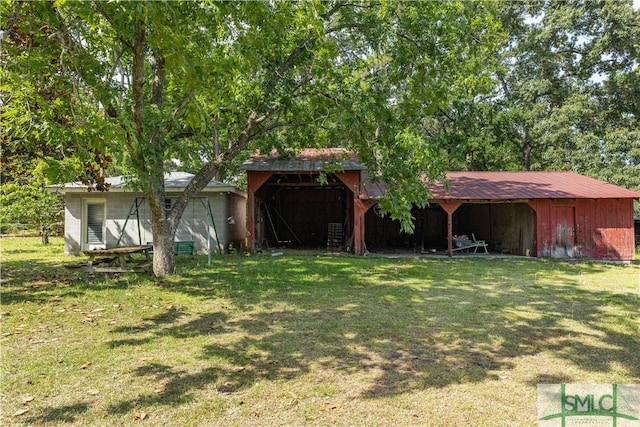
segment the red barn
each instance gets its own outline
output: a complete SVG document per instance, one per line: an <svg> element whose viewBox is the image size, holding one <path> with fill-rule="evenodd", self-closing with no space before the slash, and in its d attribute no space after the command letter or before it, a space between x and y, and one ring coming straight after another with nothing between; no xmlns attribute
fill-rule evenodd
<svg viewBox="0 0 640 427"><path fill-rule="evenodd" d="M446 186L442 183L428 184L434 197L426 208L412 210L416 232L410 235L402 233L398 223L378 214L377 201L386 192L385 184L365 184L366 169L353 155L341 149L305 150L294 156L254 156L242 164L248 175L248 206L247 225L250 247L286 245L292 247L339 247L358 253L396 249L431 252L444 250L452 254L453 235L467 235L486 242L492 252L560 258L578 258L626 261L634 259L633 199L640 199L639 193L571 172L448 172Z"/></svg>

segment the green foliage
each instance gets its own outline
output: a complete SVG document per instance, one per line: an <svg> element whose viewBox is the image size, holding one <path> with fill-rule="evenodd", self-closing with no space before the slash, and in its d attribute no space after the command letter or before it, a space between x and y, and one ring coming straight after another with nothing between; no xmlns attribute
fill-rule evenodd
<svg viewBox="0 0 640 427"><path fill-rule="evenodd" d="M62 229L64 210L64 204L61 196L46 190L35 181L26 185L11 183L3 184L0 188L0 223L4 231L16 231L26 227L38 230L43 239L43 243L48 243L48 237Z"/></svg>
<svg viewBox="0 0 640 427"><path fill-rule="evenodd" d="M168 159L177 158L185 168L196 173L196 184L183 195L185 201L213 177L233 177L238 162L256 150L330 146L342 146L359 152L375 174L381 174L392 185L391 197L404 203L383 203L410 229L406 211L412 203L423 204L427 194L414 188L420 179L437 178L444 166L437 151L429 149L428 134L419 124L460 97L470 99L491 87L491 69L487 67L502 36L493 2L265 2L40 2L26 3L7 1L2 3L3 15L10 17L4 37L5 85L3 89L9 102L3 105L3 116L9 123L6 141L31 150L37 146L56 151L47 159L83 166L96 150L113 158L118 170L133 174L141 187L161 205L163 194L162 171ZM179 219L182 203L170 214ZM411 167L402 167L402 159L410 159ZM83 167L78 176L93 168Z"/></svg>
<svg viewBox="0 0 640 427"><path fill-rule="evenodd" d="M5 182L26 182L36 164L50 180L95 182L105 171L131 175L155 208L154 228L169 235L190 198L214 177L239 182L237 165L252 153L339 146L356 151L370 171L370 179L383 179L390 189L379 205L408 231L412 229L410 208L429 199L423 181L441 178L444 169L514 170L519 169L570 169L632 188L640 188L639 58L640 20L630 1L508 2L329 2L319 1L297 2L21 2L6 0L0 4L0 14L5 18L1 57L2 168ZM197 174L193 183L170 212L162 210L164 194L163 172L177 159L182 168Z"/></svg>
<svg viewBox="0 0 640 427"><path fill-rule="evenodd" d="M638 107L638 62L640 58L640 11L634 10L630 1L612 1L594 2L577 0L563 3L548 3L532 1L503 4L501 8L503 24L509 33L509 41L503 50L498 97L511 116L510 131L513 148L519 150L523 169L573 170L630 188L640 188L640 164L638 160L640 115Z"/></svg>

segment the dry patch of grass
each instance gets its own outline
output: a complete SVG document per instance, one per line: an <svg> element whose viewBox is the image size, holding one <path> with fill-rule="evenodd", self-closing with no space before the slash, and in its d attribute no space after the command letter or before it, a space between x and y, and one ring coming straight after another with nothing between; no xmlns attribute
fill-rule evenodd
<svg viewBox="0 0 640 427"><path fill-rule="evenodd" d="M2 244L2 419L2 425L223 425L443 425L536 425L536 387L538 383L640 383L640 268L632 266L508 259L394 259L315 255L224 257L207 266L205 258L180 257L177 275L158 282L148 275L91 276L61 266L76 260L61 256L61 241L45 249L34 239L4 239Z"/></svg>

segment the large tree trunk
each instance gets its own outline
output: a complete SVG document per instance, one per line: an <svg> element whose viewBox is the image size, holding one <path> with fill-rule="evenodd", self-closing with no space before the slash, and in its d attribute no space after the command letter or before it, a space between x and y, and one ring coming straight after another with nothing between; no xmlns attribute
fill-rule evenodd
<svg viewBox="0 0 640 427"><path fill-rule="evenodd" d="M41 240L43 245L49 245L49 232L46 227L42 226L40 231L41 235Z"/></svg>
<svg viewBox="0 0 640 427"><path fill-rule="evenodd" d="M529 171L531 167L531 151L532 147L530 142L529 133L526 129L524 135L522 139L522 144L523 164L523 168L527 171Z"/></svg>
<svg viewBox="0 0 640 427"><path fill-rule="evenodd" d="M144 16L139 16L135 21L133 45L132 90L134 103L132 114L134 139L129 135L125 142L139 177L145 177L145 191L151 210L154 248L153 271L156 276L172 274L175 269L175 259L173 244L177 228L185 209L191 198L204 188L225 164L234 159L246 148L249 141L256 136L256 128L269 119L278 109L277 103L260 113L255 110L250 111L247 116L244 128L223 153L216 151L216 156L200 169L186 187L182 194L169 210L165 210L165 199L163 167L165 151L164 140L172 130L173 122L194 96L194 92L190 91L174 111L172 119L163 124L145 125L143 118L145 98L144 85L151 83L150 104L160 109L164 101L165 66L166 62L161 51L152 51L150 55L145 40L147 25ZM311 31L309 36L300 41L290 53L273 75L274 85L294 64L296 59L305 52L307 45L314 39ZM336 6L327 13L326 18L337 12L340 6ZM151 80L145 73L145 69L151 71ZM150 67L145 67L148 58ZM217 132L218 123L214 124Z"/></svg>
<svg viewBox="0 0 640 427"><path fill-rule="evenodd" d="M157 221L153 221L153 244L154 248L153 259L153 272L155 276L163 276L173 274L175 270L175 261L174 246L175 230L171 230L170 228L163 228Z"/></svg>
<svg viewBox="0 0 640 427"><path fill-rule="evenodd" d="M154 251L153 260L153 271L156 276L164 276L174 273L175 267L175 257L173 245L178 224L171 220L171 216L167 214L165 207L165 195L163 191L152 191L148 198L151 214L152 230ZM162 179L162 171L159 176L155 179Z"/></svg>
<svg viewBox="0 0 640 427"><path fill-rule="evenodd" d="M154 251L153 262L153 271L156 276L165 276L173 273L175 269L175 257L173 246L176 231L182 212L177 215L169 215L165 207L165 200L163 162L164 156L161 138L162 138L160 127L145 129L143 120L144 104L145 62L146 62L145 49L146 22L143 17L138 17L135 24L133 52L132 89L134 103L132 115L135 139L127 139L128 147L134 166L138 169L139 175L147 178L145 193L150 206L152 231ZM162 105L165 74L164 68L165 64L164 58L160 55L153 55L150 59L152 76L151 83L152 87L150 103L158 106ZM142 147L146 139L152 155L146 154Z"/></svg>

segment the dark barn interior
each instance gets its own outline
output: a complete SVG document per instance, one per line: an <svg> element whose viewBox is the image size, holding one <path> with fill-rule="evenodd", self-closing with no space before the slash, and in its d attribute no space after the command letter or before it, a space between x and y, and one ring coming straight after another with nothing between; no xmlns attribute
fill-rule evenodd
<svg viewBox="0 0 640 427"><path fill-rule="evenodd" d="M486 241L491 251L525 256L528 248L532 254L535 234L535 212L525 203L464 203L453 213L452 220L453 235L465 235L471 238L473 234L477 239ZM447 246L447 214L436 202L423 209L414 208L411 214L414 218L415 230L413 234L403 233L398 222L380 215L376 207L371 208L365 215L365 240L368 250L373 252L394 249L400 249L416 251L445 250Z"/></svg>
<svg viewBox="0 0 640 427"><path fill-rule="evenodd" d="M338 250L351 248L353 208L352 192L334 174L302 173L281 173L272 175L255 193L258 209L257 246L264 248L284 247L304 249L333 248ZM535 213L528 203L464 203L453 213L452 220L453 235L465 235L486 241L493 252L523 255L534 250ZM413 234L403 233L398 222L381 215L376 205L365 213L365 242L367 250L375 253L389 250L442 251L447 249L447 213L435 202L422 209L414 208L411 213L414 218L415 230Z"/></svg>
<svg viewBox="0 0 640 427"><path fill-rule="evenodd" d="M471 237L473 233L477 239L484 240L489 244L489 250L516 255L526 255L528 249L532 254L534 247L535 225L535 211L526 203L472 203L461 205L453 215L453 235L463 234Z"/></svg>
<svg viewBox="0 0 640 427"><path fill-rule="evenodd" d="M412 212L415 226L414 234L403 233L399 222L393 220L387 216L382 216L376 206L369 209L365 215L365 241L368 251L377 252L389 249L423 250L436 249L443 249L447 247L447 213L436 204L432 204L424 209L414 208Z"/></svg>
<svg viewBox="0 0 640 427"><path fill-rule="evenodd" d="M258 244L263 247L313 248L324 248L331 246L340 249L347 243L352 229L353 205L350 192L343 183L332 174L325 174L321 183L321 175L316 173L307 174L273 174L255 194L259 208L258 222L261 239Z"/></svg>

